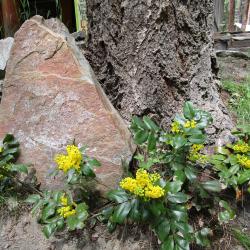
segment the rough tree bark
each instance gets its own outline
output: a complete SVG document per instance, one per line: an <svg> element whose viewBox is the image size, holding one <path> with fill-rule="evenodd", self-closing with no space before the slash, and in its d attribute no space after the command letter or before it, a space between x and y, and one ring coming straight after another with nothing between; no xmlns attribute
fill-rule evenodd
<svg viewBox="0 0 250 250"><path fill-rule="evenodd" d="M228 30L229 32L233 32L234 31L235 15L235 0L230 0L229 3L229 9L228 24Z"/></svg>
<svg viewBox="0 0 250 250"><path fill-rule="evenodd" d="M226 109L220 98L215 81L215 74L217 70L213 53L212 31L213 27L213 0L207 0L96 0L87 0L89 28L88 58L100 82L114 105L120 112L125 119L130 120L131 115L151 115L165 127L169 125L170 121L178 111L180 111L184 101L189 100L206 110L211 111L215 119L215 126L208 131L212 134L219 133L224 129L231 127L231 122Z"/></svg>

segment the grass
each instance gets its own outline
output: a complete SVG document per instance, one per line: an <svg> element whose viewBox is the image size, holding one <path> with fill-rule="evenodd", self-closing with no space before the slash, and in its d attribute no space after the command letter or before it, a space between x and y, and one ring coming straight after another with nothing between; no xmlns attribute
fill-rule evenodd
<svg viewBox="0 0 250 250"><path fill-rule="evenodd" d="M246 250L250 250L250 236L248 234L244 233L241 230L234 228L232 229L232 233L235 238Z"/></svg>
<svg viewBox="0 0 250 250"><path fill-rule="evenodd" d="M237 123L242 125L245 124L249 124L250 122L250 76L249 76L242 81L238 83L230 79L226 79L222 81L222 85L225 90L229 92L230 96L229 102L229 106L230 108L236 116L237 118Z"/></svg>

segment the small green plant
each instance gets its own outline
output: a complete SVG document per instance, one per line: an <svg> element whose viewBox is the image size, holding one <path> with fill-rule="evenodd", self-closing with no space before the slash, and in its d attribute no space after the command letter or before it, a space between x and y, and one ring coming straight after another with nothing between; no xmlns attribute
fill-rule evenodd
<svg viewBox="0 0 250 250"><path fill-rule="evenodd" d="M81 229L85 226L85 222L88 217L88 207L85 201L89 199L88 183L95 178L94 168L100 166L100 163L95 159L88 157L85 152L84 148L79 148L74 145L68 145L66 148L67 154L59 154L55 156L55 161L57 164L57 168L52 175L56 176L60 171L64 173L65 191L45 191L41 194L34 194L28 197L27 202L33 205L32 213L38 215L38 222L43 225L43 233L48 238L56 232L66 228L71 231L77 229ZM73 200L73 196L77 201L77 202ZM79 190L82 192L77 192Z"/></svg>
<svg viewBox="0 0 250 250"><path fill-rule="evenodd" d="M19 187L22 187L26 184L20 180L20 174L27 176L28 172L28 166L23 164L17 164L15 163L18 158L20 152L19 145L18 141L11 134L7 134L3 140L0 147L0 202L4 202L11 197L17 197L23 190Z"/></svg>
<svg viewBox="0 0 250 250"><path fill-rule="evenodd" d="M102 214L102 220L107 222L109 230L113 231L117 225L125 223L141 223L149 225L160 241L162 250L181 249L189 249L190 244L194 242L202 246L209 246L208 236L212 233L208 227L203 227L194 229L191 224L189 218L190 211L213 208L213 203L219 203L220 209L218 213L218 221L221 223L227 222L235 217L234 213L226 201L220 200L217 194L221 191L222 185L220 181L212 176L204 176L204 170L209 164L208 159L209 157L202 153L206 139L205 128L212 123L212 119L209 113L194 108L190 102L184 104L183 115L177 115L172 124L171 131L165 131L161 129L147 116L142 118L134 117L131 126L136 144L140 146L140 153L136 157L138 160L138 168L134 178L132 174L121 181L119 189L110 191L107 195L108 199L113 202L113 205L105 209Z"/></svg>
<svg viewBox="0 0 250 250"><path fill-rule="evenodd" d="M233 187L236 192L236 197L238 201L242 195L242 186L247 184L248 181L250 181L250 126L241 126L236 130L232 132L236 137L234 143L228 143L226 146L217 148L217 153L211 157L211 162L214 166L214 170L217 171L219 177L222 183L223 183L228 187ZM247 189L250 191L250 188Z"/></svg>
<svg viewBox="0 0 250 250"><path fill-rule="evenodd" d="M85 226L85 222L88 217L88 207L85 202L77 203L73 201L72 194L69 192L66 193L61 191L45 191L42 196L36 194L30 195L26 201L34 205L32 212L34 214L39 210L41 210L40 216L38 222L44 226L42 230L47 239L48 238L57 231L62 230L66 227L71 231L77 229L81 229Z"/></svg>

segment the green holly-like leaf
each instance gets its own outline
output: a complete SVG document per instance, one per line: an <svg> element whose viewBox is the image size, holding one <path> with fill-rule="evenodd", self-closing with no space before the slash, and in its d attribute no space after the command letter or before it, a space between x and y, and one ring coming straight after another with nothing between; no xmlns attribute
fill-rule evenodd
<svg viewBox="0 0 250 250"><path fill-rule="evenodd" d="M86 163L83 168L83 172L85 176L92 178L94 178L96 176L94 171L91 165L87 163Z"/></svg>
<svg viewBox="0 0 250 250"><path fill-rule="evenodd" d="M250 180L250 169L248 170L243 169L245 170L238 172L238 176L237 180L238 184L242 185L243 184Z"/></svg>
<svg viewBox="0 0 250 250"><path fill-rule="evenodd" d="M199 231L195 233L195 238L196 244L200 245L204 247L206 247L210 245L210 243L208 239L208 235L211 234L211 230L208 228L204 228Z"/></svg>
<svg viewBox="0 0 250 250"><path fill-rule="evenodd" d="M135 143L139 145L140 145L147 141L149 134L148 130L138 130L140 131L136 132L134 139Z"/></svg>
<svg viewBox="0 0 250 250"><path fill-rule="evenodd" d="M70 216L66 219L66 223L67 225L69 230L72 231L77 229L81 229L84 228L85 224L84 225L84 221L80 220L77 216Z"/></svg>
<svg viewBox="0 0 250 250"><path fill-rule="evenodd" d="M235 213L231 208L227 202L223 200L220 200L219 205L222 208L224 208L224 211L220 212L218 215L218 219L220 223L227 223L231 220L234 219L235 215Z"/></svg>
<svg viewBox="0 0 250 250"><path fill-rule="evenodd" d="M151 132L149 135L148 140L148 151L151 152L149 151L154 151L156 149L156 145L157 139L154 133L155 132Z"/></svg>
<svg viewBox="0 0 250 250"><path fill-rule="evenodd" d="M112 220L117 223L122 224L125 220L131 209L131 203L129 202L125 202L120 204L114 209L113 217L112 215Z"/></svg>
<svg viewBox="0 0 250 250"><path fill-rule="evenodd" d="M159 128L148 116L144 116L143 119L144 124L146 124L147 128L150 130L156 131L155 132L159 130Z"/></svg>
<svg viewBox="0 0 250 250"><path fill-rule="evenodd" d="M179 193L173 193L175 194L169 193L168 192L167 199L173 203L183 203L187 202L190 198L191 197L181 192L177 192Z"/></svg>
<svg viewBox="0 0 250 250"><path fill-rule="evenodd" d="M174 136L172 140L173 140L172 144L175 149L178 149L182 147L187 143L187 139L180 135L175 135L177 136Z"/></svg>
<svg viewBox="0 0 250 250"><path fill-rule="evenodd" d="M122 203L126 201L128 201L129 198L127 193L123 190L121 189L117 189L119 190L113 190L108 192L107 194L107 198L118 203Z"/></svg>
<svg viewBox="0 0 250 250"><path fill-rule="evenodd" d="M131 202L131 209L129 215L130 218L134 221L139 221L141 217L141 213L139 209L140 209L139 204L139 200L137 199L133 199Z"/></svg>
<svg viewBox="0 0 250 250"><path fill-rule="evenodd" d="M52 224L48 224L43 227L42 231L47 239L50 238L51 235L55 232L57 228L57 224L55 223L50 223Z"/></svg>
<svg viewBox="0 0 250 250"><path fill-rule="evenodd" d="M189 101L185 103L183 109L183 113L185 117L185 118L190 120L194 118L195 114L195 111L191 102L190 103Z"/></svg>
<svg viewBox="0 0 250 250"><path fill-rule="evenodd" d="M220 182L216 180L212 180L214 181L208 181L201 183L203 188L208 191L216 192L220 192L222 188L222 186Z"/></svg>
<svg viewBox="0 0 250 250"><path fill-rule="evenodd" d="M186 176L188 180L192 181L191 182L195 180L197 177L196 169L191 166L187 166L184 170Z"/></svg>
<svg viewBox="0 0 250 250"><path fill-rule="evenodd" d="M49 203L44 209L43 207L41 219L42 221L46 221L50 216L54 215L56 208L56 204L53 202Z"/></svg>
<svg viewBox="0 0 250 250"><path fill-rule="evenodd" d="M149 204L149 208L151 212L154 216L159 217L165 210L165 206L164 208L163 202L159 201L151 201L150 206Z"/></svg>
<svg viewBox="0 0 250 250"><path fill-rule="evenodd" d="M157 235L160 241L162 241L162 242L168 238L170 230L170 225L169 221L165 218L163 218L160 223L159 223L155 229Z"/></svg>
<svg viewBox="0 0 250 250"><path fill-rule="evenodd" d="M11 142L15 139L13 135L11 134L6 134L3 140L3 143L7 143Z"/></svg>
<svg viewBox="0 0 250 250"><path fill-rule="evenodd" d="M174 248L175 246L173 236L169 236L162 244L161 246L161 250L173 250L176 248Z"/></svg>
<svg viewBox="0 0 250 250"><path fill-rule="evenodd" d="M169 210L171 214L172 218L178 221L186 222L188 218L187 212L187 208L185 206L179 205L170 205L169 208Z"/></svg>
<svg viewBox="0 0 250 250"><path fill-rule="evenodd" d="M165 187L166 192L172 192L170 193L174 194L180 191L182 187L183 183L182 181L178 180L176 181L168 182Z"/></svg>
<svg viewBox="0 0 250 250"><path fill-rule="evenodd" d="M23 173L29 174L28 173L28 166L23 164L11 164L10 168L12 172L13 171Z"/></svg>

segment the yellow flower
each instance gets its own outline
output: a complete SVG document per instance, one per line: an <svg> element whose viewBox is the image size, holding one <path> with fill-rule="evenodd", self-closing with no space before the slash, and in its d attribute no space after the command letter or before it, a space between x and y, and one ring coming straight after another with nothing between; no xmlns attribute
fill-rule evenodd
<svg viewBox="0 0 250 250"><path fill-rule="evenodd" d="M208 159L209 158L205 155L200 154L199 151L202 151L200 150L204 149L204 145L200 144L194 144L194 146L193 144L189 153L188 158L190 161L195 162L197 161L201 163L206 163Z"/></svg>
<svg viewBox="0 0 250 250"><path fill-rule="evenodd" d="M0 153L4 152L3 151L3 147L0 147Z"/></svg>
<svg viewBox="0 0 250 250"><path fill-rule="evenodd" d="M160 186L156 186L150 185L145 189L145 197L156 199L162 197L164 195L164 191Z"/></svg>
<svg viewBox="0 0 250 250"><path fill-rule="evenodd" d="M150 174L150 176L149 177L151 182L154 183L158 181L161 177L158 173L153 173L155 174Z"/></svg>
<svg viewBox="0 0 250 250"><path fill-rule="evenodd" d="M137 186L136 180L132 178L128 177L124 179L120 182L120 186L124 189L130 191L132 193L134 192Z"/></svg>
<svg viewBox="0 0 250 250"><path fill-rule="evenodd" d="M137 186L134 191L133 193L138 196L141 197L143 197L145 194L144 189L142 187L138 186Z"/></svg>
<svg viewBox="0 0 250 250"><path fill-rule="evenodd" d="M136 171L136 178L126 177L128 178L123 179L120 183L121 188L128 191L137 196L142 197L143 197L145 201L149 200L151 198L155 199L158 198L162 197L164 194L164 190L159 186L154 184L160 179L160 175L157 173L149 174L146 170L140 169Z"/></svg>
<svg viewBox="0 0 250 250"><path fill-rule="evenodd" d="M242 166L246 168L250 168L250 158L245 155L239 155L239 154L235 157L237 157L238 161L240 164Z"/></svg>
<svg viewBox="0 0 250 250"><path fill-rule="evenodd" d="M70 211L64 213L64 218L67 218L68 217L76 214L76 210L74 209Z"/></svg>
<svg viewBox="0 0 250 250"><path fill-rule="evenodd" d="M197 124L195 120L190 120L192 121L187 121L184 125L185 128L195 128Z"/></svg>
<svg viewBox="0 0 250 250"><path fill-rule="evenodd" d="M244 153L250 152L250 147L247 143L243 142L240 142L238 143L233 146L233 150L237 152Z"/></svg>
<svg viewBox="0 0 250 250"><path fill-rule="evenodd" d="M138 171L137 169L136 175L136 179L137 185L138 185L143 188L149 184L150 180L149 175L146 170L140 169Z"/></svg>
<svg viewBox="0 0 250 250"><path fill-rule="evenodd" d="M65 173L71 169L74 169L78 171L80 170L80 166L82 159L82 155L79 149L74 145L68 145L66 148L68 155L59 154L55 156L55 161L57 164L59 169L64 171Z"/></svg>
<svg viewBox="0 0 250 250"><path fill-rule="evenodd" d="M176 121L174 121L171 125L171 131L174 133L179 133L181 131L180 128L180 124Z"/></svg>
<svg viewBox="0 0 250 250"><path fill-rule="evenodd" d="M62 197L61 195L60 202L63 206L67 206L68 204L68 199L67 196L66 198L64 194Z"/></svg>
<svg viewBox="0 0 250 250"><path fill-rule="evenodd" d="M202 144L196 144L192 145L192 150L198 152L203 149L204 149L204 145Z"/></svg>
<svg viewBox="0 0 250 250"><path fill-rule="evenodd" d="M72 209L71 206L64 206L60 208L57 210L57 212L59 215L64 217L65 218L69 217L70 216L75 215L76 213L75 209Z"/></svg>

